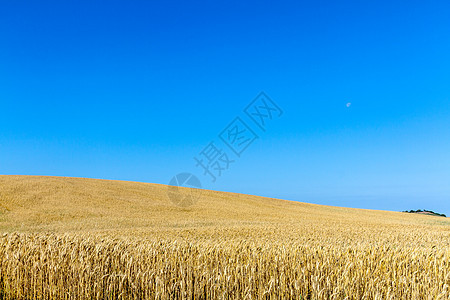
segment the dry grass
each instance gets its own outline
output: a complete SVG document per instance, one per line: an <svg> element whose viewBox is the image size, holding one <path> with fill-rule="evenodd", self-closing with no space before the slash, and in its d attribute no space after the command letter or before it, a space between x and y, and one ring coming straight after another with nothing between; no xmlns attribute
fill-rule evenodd
<svg viewBox="0 0 450 300"><path fill-rule="evenodd" d="M105 299L155 299L190 298L229 299L293 298L320 299L450 299L450 219L392 212L349 209L306 204L252 196L206 191L197 205L190 208L179 208L172 205L166 195L166 187L162 185L86 179L18 176L0 176L0 232L5 233L0 239L0 299Z"/></svg>

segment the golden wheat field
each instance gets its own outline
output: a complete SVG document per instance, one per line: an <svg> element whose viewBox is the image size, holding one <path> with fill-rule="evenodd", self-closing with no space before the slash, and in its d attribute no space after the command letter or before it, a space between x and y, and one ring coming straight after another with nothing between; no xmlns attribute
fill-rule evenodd
<svg viewBox="0 0 450 300"><path fill-rule="evenodd" d="M393 212L352 209L324 206L245 195L210 191L204 191L196 205L186 208L175 207L166 196L167 186L154 184L74 178L26 176L0 176L0 299L450 299L450 222L448 218Z"/></svg>

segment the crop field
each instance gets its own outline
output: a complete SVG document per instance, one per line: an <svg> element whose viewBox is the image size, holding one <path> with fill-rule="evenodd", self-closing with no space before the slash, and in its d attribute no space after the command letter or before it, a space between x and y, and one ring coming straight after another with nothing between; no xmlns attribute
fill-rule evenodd
<svg viewBox="0 0 450 300"><path fill-rule="evenodd" d="M450 299L450 218L392 212L332 207L231 193L203 191L198 202L194 206L183 208L173 205L167 197L165 185L143 183L73 178L26 176L0 176L0 299L360 299ZM181 193L189 193L189 189L182 189Z"/></svg>

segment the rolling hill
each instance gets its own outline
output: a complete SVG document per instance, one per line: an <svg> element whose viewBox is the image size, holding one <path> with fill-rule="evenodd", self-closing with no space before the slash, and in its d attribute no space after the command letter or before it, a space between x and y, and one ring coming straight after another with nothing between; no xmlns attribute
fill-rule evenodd
<svg viewBox="0 0 450 300"><path fill-rule="evenodd" d="M394 233L396 227L413 226L424 230L428 226L450 224L449 220L439 221L427 216L408 215L398 212L379 211L334 207L297 202L240 194L203 190L199 202L192 206L184 208L174 205L167 196L167 186L158 184L91 179L77 178L30 176L0 176L0 208L2 212L0 226L1 231L50 231L54 232L81 231L106 231L115 230L127 233L131 231L177 230L179 228L188 228L195 230L209 227L216 228L232 228L236 226L252 226L271 225L302 226L316 224L334 229L341 224L358 224L358 227L377 225L381 228L388 226ZM189 192L187 187L179 192Z"/></svg>

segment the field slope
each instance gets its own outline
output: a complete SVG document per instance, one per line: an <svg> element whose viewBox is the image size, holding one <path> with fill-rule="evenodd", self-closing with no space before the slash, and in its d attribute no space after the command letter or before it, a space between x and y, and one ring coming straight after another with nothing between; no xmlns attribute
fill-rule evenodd
<svg viewBox="0 0 450 300"><path fill-rule="evenodd" d="M167 186L155 184L75 178L28 176L0 176L0 264L0 299L32 298L103 299L171 299L175 298L228 299L292 298L297 299L448 299L450 295L450 219L423 215L332 207L238 194L210 191L203 191L199 200L194 206L184 208L173 205L167 195ZM181 193L190 193L190 189L183 189Z"/></svg>

